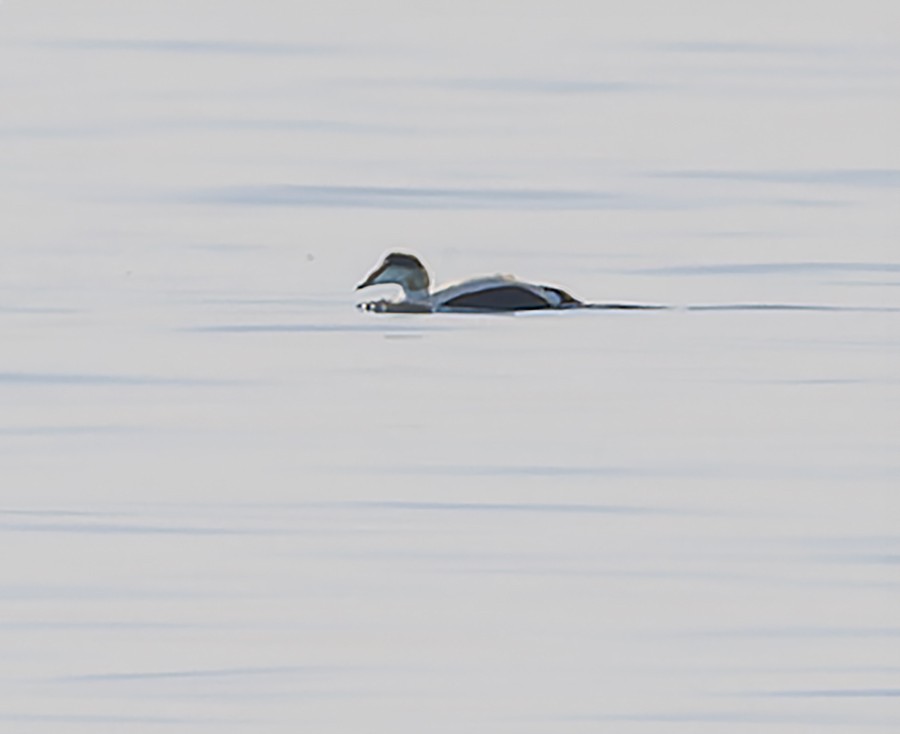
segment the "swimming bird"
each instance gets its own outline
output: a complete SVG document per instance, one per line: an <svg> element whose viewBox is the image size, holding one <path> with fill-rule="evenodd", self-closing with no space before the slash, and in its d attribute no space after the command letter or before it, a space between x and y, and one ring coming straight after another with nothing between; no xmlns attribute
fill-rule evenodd
<svg viewBox="0 0 900 734"><path fill-rule="evenodd" d="M428 273L422 262L414 255L392 251L355 289L359 290L377 284L399 284L403 290L403 299L398 301L381 300L359 304L361 309L380 312L507 312L546 309L565 309L582 307L586 305L560 288L520 281L511 276L503 275L474 278L433 291Z"/></svg>

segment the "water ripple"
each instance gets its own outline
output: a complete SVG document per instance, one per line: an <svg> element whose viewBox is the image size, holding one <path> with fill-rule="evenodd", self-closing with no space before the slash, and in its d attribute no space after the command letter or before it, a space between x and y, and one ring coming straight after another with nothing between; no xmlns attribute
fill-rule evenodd
<svg viewBox="0 0 900 734"><path fill-rule="evenodd" d="M239 384L233 381L199 378L178 378L132 375L109 374L69 373L13 372L0 372L0 387L4 384L30 386L66 385L71 386L123 386L127 387L160 386L187 387L232 385Z"/></svg>
<svg viewBox="0 0 900 734"><path fill-rule="evenodd" d="M479 91L495 93L572 95L653 92L666 89L669 85L614 81L567 79L538 79L522 77L482 78L459 78L429 81L422 83L429 87L441 87L446 89L468 91Z"/></svg>
<svg viewBox="0 0 900 734"><path fill-rule="evenodd" d="M353 332L372 332L389 334L399 332L419 333L429 331L442 331L451 330L450 326L431 324L418 324L414 325L385 322L383 323L338 324L229 324L192 327L187 331L214 333L330 333Z"/></svg>
<svg viewBox="0 0 900 734"><path fill-rule="evenodd" d="M670 206L662 202L598 191L555 189L420 188L416 187L297 185L269 185L224 187L199 191L181 198L186 202L231 205L403 209L440 210L564 210L637 209Z"/></svg>
<svg viewBox="0 0 900 734"><path fill-rule="evenodd" d="M772 691L758 693L753 695L764 697L789 698L895 698L900 697L900 688L871 688L869 689L838 689L804 690Z"/></svg>
<svg viewBox="0 0 900 734"><path fill-rule="evenodd" d="M306 666L265 666L263 667L246 667L211 669L193 669L170 671L135 673L90 674L60 677L55 680L62 682L115 681L138 681L168 679L203 678L224 678L268 675L301 674L318 674L324 672L334 672L336 668L329 668Z"/></svg>
<svg viewBox="0 0 900 734"><path fill-rule="evenodd" d="M520 503L452 502L400 501L372 501L347 503L355 507L381 509L443 512L448 511L506 513L542 513L603 514L670 514L674 511L657 508L617 505L571 504L555 503Z"/></svg>
<svg viewBox="0 0 900 734"><path fill-rule="evenodd" d="M725 169L664 171L651 174L656 178L692 179L722 181L750 182L780 184L830 185L872 188L893 188L900 187L900 169L861 169L785 170L729 170Z"/></svg>
<svg viewBox="0 0 900 734"><path fill-rule="evenodd" d="M210 54L252 56L315 56L339 52L339 47L322 45L290 43L177 39L64 39L38 42L33 45L79 51L163 53L188 54Z"/></svg>
<svg viewBox="0 0 900 734"><path fill-rule="evenodd" d="M631 272L648 275L770 275L793 274L866 273L900 273L900 262L838 262L808 261L806 262L767 262L745 263L719 263L673 266L639 269Z"/></svg>

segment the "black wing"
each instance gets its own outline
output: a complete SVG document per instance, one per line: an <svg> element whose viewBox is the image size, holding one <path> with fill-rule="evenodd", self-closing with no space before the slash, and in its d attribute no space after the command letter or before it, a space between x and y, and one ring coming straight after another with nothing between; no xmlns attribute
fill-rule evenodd
<svg viewBox="0 0 900 734"><path fill-rule="evenodd" d="M529 290L515 285L501 285L494 287L490 287L473 292L459 295L443 303L442 307L479 310L500 311L533 310L550 308L554 307L548 300Z"/></svg>

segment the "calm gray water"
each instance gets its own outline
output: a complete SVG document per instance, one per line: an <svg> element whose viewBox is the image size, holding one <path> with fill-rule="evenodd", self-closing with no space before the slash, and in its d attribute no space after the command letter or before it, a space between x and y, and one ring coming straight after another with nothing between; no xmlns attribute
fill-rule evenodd
<svg viewBox="0 0 900 734"><path fill-rule="evenodd" d="M421 5L287 2L26 3L0 3L0 204L4 225L0 274L0 656L0 727L10 732L718 732L897 731L900 727L900 206L900 9L872 0L809 11L806 3L591 3ZM357 312L353 284L394 247L418 252L442 281L494 271L561 285L585 300L665 304L670 310L481 316L374 315Z"/></svg>

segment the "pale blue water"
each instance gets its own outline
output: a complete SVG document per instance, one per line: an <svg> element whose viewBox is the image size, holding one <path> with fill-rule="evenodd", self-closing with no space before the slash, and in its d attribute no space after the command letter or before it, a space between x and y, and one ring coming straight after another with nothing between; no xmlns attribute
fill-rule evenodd
<svg viewBox="0 0 900 734"><path fill-rule="evenodd" d="M725 8L648 2L617 9L577 3L405 8L351 2L313 8L276 0L256 4L188 2L0 4L0 199L5 227L0 275L0 487L0 721L9 731L664 732L896 731L900 724L900 507L900 214L900 41L896 8L868 1L810 16L799 2ZM503 316L380 315L357 312L353 287L386 250L418 252L441 281L497 271L560 285L586 301L667 304L661 311L594 311Z"/></svg>

